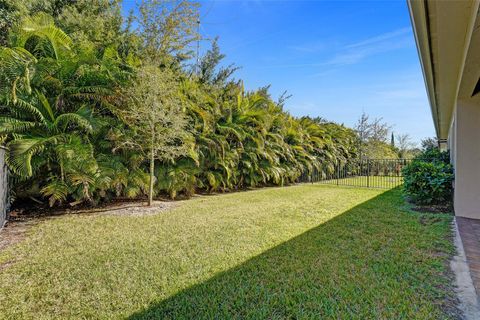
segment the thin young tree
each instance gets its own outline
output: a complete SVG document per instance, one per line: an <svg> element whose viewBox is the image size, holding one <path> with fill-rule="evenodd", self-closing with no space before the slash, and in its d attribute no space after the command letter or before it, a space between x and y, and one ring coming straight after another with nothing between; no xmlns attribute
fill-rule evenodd
<svg viewBox="0 0 480 320"><path fill-rule="evenodd" d="M415 143L413 143L411 138L409 134L400 134L396 136L397 145L399 158L406 158L409 154L415 147Z"/></svg>
<svg viewBox="0 0 480 320"><path fill-rule="evenodd" d="M134 84L123 92L127 102L123 108L118 111L118 115L134 133L131 137L123 142L124 146L135 148L142 152L148 157L150 178L148 196L148 205L152 205L155 179L155 160L172 161L179 157L188 153L188 134L185 128L187 124L187 119L181 107L181 101L178 94L178 83L174 72L166 68L161 69L154 66L145 66L138 70Z"/></svg>

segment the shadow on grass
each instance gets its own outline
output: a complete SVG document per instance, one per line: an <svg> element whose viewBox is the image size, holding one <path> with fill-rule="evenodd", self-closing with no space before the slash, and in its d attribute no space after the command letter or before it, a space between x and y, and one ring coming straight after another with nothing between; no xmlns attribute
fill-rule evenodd
<svg viewBox="0 0 480 320"><path fill-rule="evenodd" d="M267 251L231 269L216 275L208 280L183 290L172 296L130 316L129 319L263 319L334 318L338 319L353 318L444 318L446 307L452 300L448 278L443 276L447 269L446 262L452 249L448 239L450 217L442 216L430 225L419 224L419 214L408 212L403 209L404 205L398 190L391 190L355 207L339 216Z"/></svg>

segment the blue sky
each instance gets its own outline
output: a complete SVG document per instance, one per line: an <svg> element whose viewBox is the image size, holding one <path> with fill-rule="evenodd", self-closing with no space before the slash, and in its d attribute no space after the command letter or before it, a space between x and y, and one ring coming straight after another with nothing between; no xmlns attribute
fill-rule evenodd
<svg viewBox="0 0 480 320"><path fill-rule="evenodd" d="M402 1L369 2L353 1L201 1L201 35L211 39L218 35L221 49L227 55L224 64L234 63L242 68L234 76L244 80L247 90L271 84L271 93L276 98L286 89L292 96L285 105L287 110L297 116L305 115L320 116L352 127L363 111L374 117L381 117L393 126L394 133L409 133L416 142L425 137L435 136L406 2ZM202 52L207 48L209 42L203 41Z"/></svg>

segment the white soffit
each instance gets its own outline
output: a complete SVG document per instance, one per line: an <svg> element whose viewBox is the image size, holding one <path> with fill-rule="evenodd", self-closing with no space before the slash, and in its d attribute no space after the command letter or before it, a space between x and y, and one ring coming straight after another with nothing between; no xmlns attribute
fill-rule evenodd
<svg viewBox="0 0 480 320"><path fill-rule="evenodd" d="M479 81L480 77L480 23L479 14L477 11L477 16L473 30L470 39L470 43L467 54L464 66L458 97L459 100L467 100L474 101L480 105L480 94L476 94L473 98L472 95L475 87Z"/></svg>

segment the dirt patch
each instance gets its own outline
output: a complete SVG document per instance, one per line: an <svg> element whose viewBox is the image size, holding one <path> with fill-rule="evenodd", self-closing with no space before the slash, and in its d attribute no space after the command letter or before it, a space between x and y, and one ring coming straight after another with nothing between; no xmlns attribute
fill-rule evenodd
<svg viewBox="0 0 480 320"><path fill-rule="evenodd" d="M4 250L4 249L21 241L25 238L25 235L29 228L39 222L38 221L30 220L16 220L18 221L9 222L4 228L0 230L0 251Z"/></svg>
<svg viewBox="0 0 480 320"><path fill-rule="evenodd" d="M116 203L100 208L89 209L79 210L67 210L69 209L63 211L64 214L77 214L100 215L129 216L145 216L154 215L177 206L179 202L154 201L151 206L147 206L147 202L126 202Z"/></svg>
<svg viewBox="0 0 480 320"><path fill-rule="evenodd" d="M51 208L36 207L18 208L10 212L10 217L9 221L37 220L43 218L48 218L61 216L67 214L109 215L113 215L138 216L153 215L172 208L182 201L168 201L154 200L151 206L147 206L147 202L142 200L119 200L114 202L100 204L95 207L87 207L89 206L70 208L66 207L53 209Z"/></svg>
<svg viewBox="0 0 480 320"><path fill-rule="evenodd" d="M0 252L23 241L24 240L29 229L33 226L41 221L43 219L24 219L18 218L14 221L8 221L6 225L0 230ZM17 261L16 258L0 263L0 272L13 264Z"/></svg>

